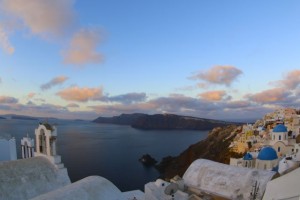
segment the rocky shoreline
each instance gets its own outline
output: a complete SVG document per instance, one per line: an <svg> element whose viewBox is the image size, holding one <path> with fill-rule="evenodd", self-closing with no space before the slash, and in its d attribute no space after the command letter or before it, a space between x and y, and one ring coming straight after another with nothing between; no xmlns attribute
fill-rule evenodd
<svg viewBox="0 0 300 200"><path fill-rule="evenodd" d="M192 145L178 156L174 157L169 156L162 159L160 163L155 166L161 174L161 178L163 178L167 180L177 175L182 176L186 170L195 159L203 158L219 162L228 164L231 156L235 156L229 150L229 146L238 132L241 131L241 127L234 125L227 125L229 126L215 128L211 131L206 139Z"/></svg>

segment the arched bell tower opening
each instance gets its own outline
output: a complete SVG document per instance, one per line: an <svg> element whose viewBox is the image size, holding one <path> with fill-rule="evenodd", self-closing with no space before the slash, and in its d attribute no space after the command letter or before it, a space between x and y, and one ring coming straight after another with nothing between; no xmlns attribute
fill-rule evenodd
<svg viewBox="0 0 300 200"><path fill-rule="evenodd" d="M31 139L27 134L27 137L23 137L21 140L21 144L22 158L29 158L34 156L34 139Z"/></svg>
<svg viewBox="0 0 300 200"><path fill-rule="evenodd" d="M46 137L44 129L42 129L40 130L39 139L39 145L40 143L39 148L40 153L46 154Z"/></svg>

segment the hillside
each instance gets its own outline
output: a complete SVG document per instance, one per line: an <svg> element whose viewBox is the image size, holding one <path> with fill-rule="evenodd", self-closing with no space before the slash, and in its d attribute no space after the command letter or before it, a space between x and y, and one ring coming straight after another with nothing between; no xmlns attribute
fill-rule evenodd
<svg viewBox="0 0 300 200"><path fill-rule="evenodd" d="M150 115L138 113L133 114L123 114L119 116L111 117L99 117L92 122L99 123L106 123L124 125L130 125L134 128L148 130L156 130L154 129L165 130L179 129L186 130L210 130L215 127L224 126L233 123L226 122L224 121L208 119L192 117L182 116L170 114L160 114Z"/></svg>
<svg viewBox="0 0 300 200"><path fill-rule="evenodd" d="M216 128L211 131L206 139L192 145L178 156L176 157L166 157L155 167L160 171L162 178L169 179L177 175L182 176L187 169L194 160L201 158L203 158L219 162L228 164L231 156L238 156L236 155L232 155L228 148L231 142L239 131L241 131L241 127L233 125L230 125L222 128L220 127Z"/></svg>
<svg viewBox="0 0 300 200"><path fill-rule="evenodd" d="M97 119L93 120L93 122L98 123L114 124L123 125L131 125L140 117L147 114L135 113L133 114L122 114L118 116L110 117L98 117Z"/></svg>

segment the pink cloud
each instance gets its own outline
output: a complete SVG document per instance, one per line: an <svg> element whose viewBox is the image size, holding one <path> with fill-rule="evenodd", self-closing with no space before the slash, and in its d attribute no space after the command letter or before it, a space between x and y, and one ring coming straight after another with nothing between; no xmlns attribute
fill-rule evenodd
<svg viewBox="0 0 300 200"><path fill-rule="evenodd" d="M18 99L14 98L15 97L4 96L0 96L0 103L3 104L14 104L18 102Z"/></svg>
<svg viewBox="0 0 300 200"><path fill-rule="evenodd" d="M28 98L32 98L37 94L33 92L29 93L27 96Z"/></svg>
<svg viewBox="0 0 300 200"><path fill-rule="evenodd" d="M218 84L223 85L230 86L234 80L236 80L239 75L242 74L242 71L237 68L233 66L215 66L205 72L201 72L191 77L193 79L198 79L206 82L210 84ZM203 84L203 83L198 86L206 86L206 84Z"/></svg>
<svg viewBox="0 0 300 200"><path fill-rule="evenodd" d="M6 33L0 23L0 46L4 51L5 52L9 54L13 54L14 52L14 48L11 44L8 37L8 34Z"/></svg>
<svg viewBox="0 0 300 200"><path fill-rule="evenodd" d="M295 70L288 72L286 76L285 76L283 80L278 81L277 84L278 86L287 88L291 90L295 89L299 86L300 82L300 70Z"/></svg>
<svg viewBox="0 0 300 200"><path fill-rule="evenodd" d="M59 35L64 33L70 26L74 22L73 0L34 0L26 1L26 3L22 0L3 0L1 6L8 16L14 18L19 21L22 22L25 27L28 27L33 34L42 35L42 36L50 34L53 35Z"/></svg>
<svg viewBox="0 0 300 200"><path fill-rule="evenodd" d="M46 83L42 85L41 84L41 89L44 90L46 90L52 88L54 86L62 84L69 78L64 76L63 76L59 76L54 78L53 79Z"/></svg>
<svg viewBox="0 0 300 200"><path fill-rule="evenodd" d="M272 103L286 100L289 95L291 94L286 89L280 88L275 88L267 90L254 94L250 94L245 97L247 97L251 100L258 103Z"/></svg>
<svg viewBox="0 0 300 200"><path fill-rule="evenodd" d="M55 94L59 96L63 99L69 101L85 102L90 100L94 100L103 96L103 89L101 88L86 88L88 87L81 88L76 86L72 86L74 87L67 88Z"/></svg>
<svg viewBox="0 0 300 200"><path fill-rule="evenodd" d="M210 101L219 101L223 99L223 98L226 94L227 93L223 90L220 90L216 91L210 91L199 94L200 97L205 100Z"/></svg>
<svg viewBox="0 0 300 200"><path fill-rule="evenodd" d="M68 64L83 65L89 63L98 63L102 61L103 61L103 57L96 49L100 42L100 32L96 30L88 29L82 29L74 35L70 42L69 47L68 49L62 52L64 59L64 63Z"/></svg>

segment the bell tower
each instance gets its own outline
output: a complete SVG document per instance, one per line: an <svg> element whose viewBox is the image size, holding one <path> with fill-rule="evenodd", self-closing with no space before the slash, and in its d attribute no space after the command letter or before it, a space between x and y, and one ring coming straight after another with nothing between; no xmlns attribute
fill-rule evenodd
<svg viewBox="0 0 300 200"><path fill-rule="evenodd" d="M22 156L23 160L25 158L29 158L34 156L34 139L31 139L27 134L27 137L23 137L21 140L21 144Z"/></svg>
<svg viewBox="0 0 300 200"><path fill-rule="evenodd" d="M34 155L37 156L42 156L46 157L59 168L63 168L64 166L61 162L61 157L57 154L56 149L56 145L57 131L56 127L51 125L47 123L40 123L37 129L35 129L36 143L36 151Z"/></svg>

